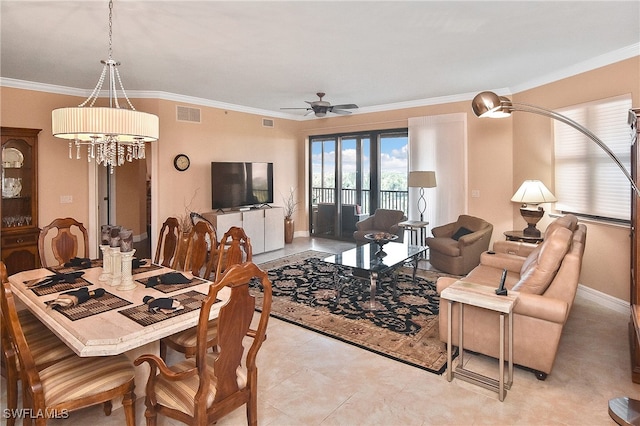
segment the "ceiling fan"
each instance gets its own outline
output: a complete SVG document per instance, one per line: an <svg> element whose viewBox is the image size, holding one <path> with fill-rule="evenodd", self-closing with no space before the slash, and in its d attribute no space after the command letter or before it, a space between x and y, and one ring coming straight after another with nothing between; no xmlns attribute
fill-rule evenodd
<svg viewBox="0 0 640 426"><path fill-rule="evenodd" d="M348 109L356 109L359 107L355 104L348 104L332 105L328 102L322 100L326 93L320 92L316 93L320 100L314 101L304 101L310 105L310 107L304 108L280 108L283 109L304 109L308 111L305 115L309 115L314 113L316 117L325 117L328 111L335 114L344 115L351 114L351 111L348 111Z"/></svg>

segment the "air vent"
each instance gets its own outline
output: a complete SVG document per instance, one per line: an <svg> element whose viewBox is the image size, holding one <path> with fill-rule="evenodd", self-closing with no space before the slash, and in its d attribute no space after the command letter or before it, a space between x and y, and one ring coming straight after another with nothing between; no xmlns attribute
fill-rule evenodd
<svg viewBox="0 0 640 426"><path fill-rule="evenodd" d="M262 121L262 123L263 127L267 127L272 128L274 127L274 120L272 119L263 118Z"/></svg>
<svg viewBox="0 0 640 426"><path fill-rule="evenodd" d="M176 109L177 117L177 121L187 122L200 123L201 121L201 110L198 108L194 108L182 106L177 106Z"/></svg>

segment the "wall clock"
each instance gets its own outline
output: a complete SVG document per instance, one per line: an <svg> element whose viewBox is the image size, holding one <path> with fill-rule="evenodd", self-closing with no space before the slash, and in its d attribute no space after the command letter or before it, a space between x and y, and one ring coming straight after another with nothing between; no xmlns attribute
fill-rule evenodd
<svg viewBox="0 0 640 426"><path fill-rule="evenodd" d="M184 154L179 154L175 156L174 161L174 167L179 171L184 171L188 169L190 165L190 160L188 156Z"/></svg>

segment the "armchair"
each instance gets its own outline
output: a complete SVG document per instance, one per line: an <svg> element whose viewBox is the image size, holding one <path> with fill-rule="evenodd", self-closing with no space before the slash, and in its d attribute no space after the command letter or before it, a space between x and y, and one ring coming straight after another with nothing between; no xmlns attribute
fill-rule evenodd
<svg viewBox="0 0 640 426"><path fill-rule="evenodd" d="M398 223L406 219L404 212L399 210L377 209L373 215L363 220L356 223L356 230L352 235L358 244L365 244L371 242L364 237L366 234L380 232L385 232L397 235L399 238L395 241L402 242L403 240L403 229L397 225Z"/></svg>
<svg viewBox="0 0 640 426"><path fill-rule="evenodd" d="M426 239L426 244L430 249L430 262L432 266L441 271L456 275L465 275L480 263L480 254L488 249L493 229L491 224L482 219L467 215L460 215L456 222L432 228L433 236Z"/></svg>

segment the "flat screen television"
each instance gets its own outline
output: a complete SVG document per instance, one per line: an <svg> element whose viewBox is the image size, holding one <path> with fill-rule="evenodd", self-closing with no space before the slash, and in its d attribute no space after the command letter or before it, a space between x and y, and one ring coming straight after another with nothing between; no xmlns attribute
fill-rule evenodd
<svg viewBox="0 0 640 426"><path fill-rule="evenodd" d="M260 206L266 204L273 203L273 163L261 162L211 162L211 182L212 204L213 209L235 208L249 206Z"/></svg>

